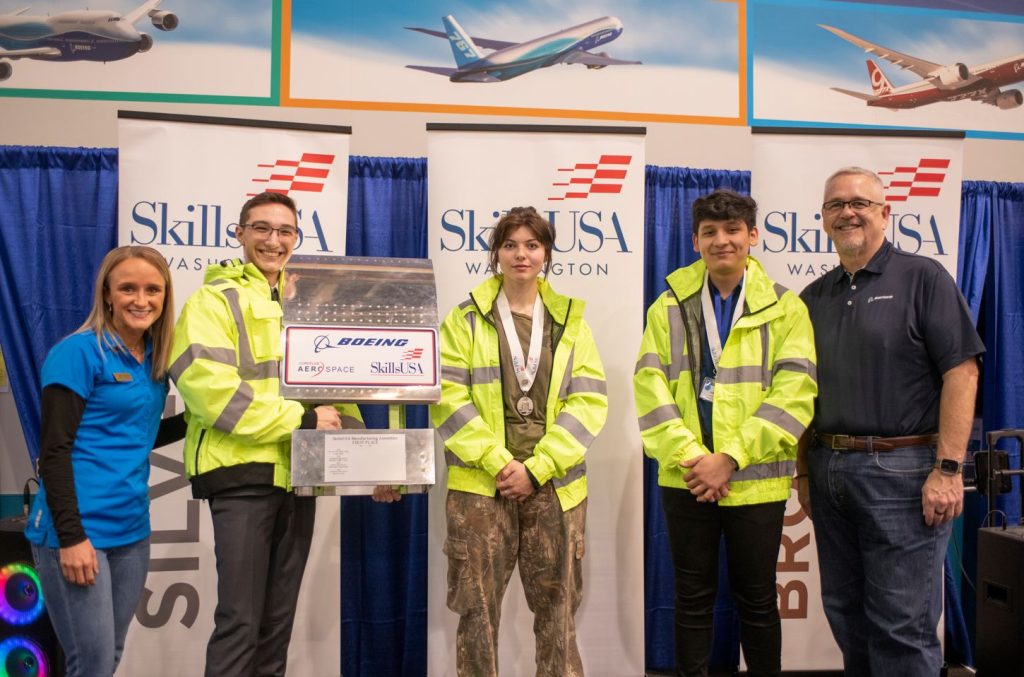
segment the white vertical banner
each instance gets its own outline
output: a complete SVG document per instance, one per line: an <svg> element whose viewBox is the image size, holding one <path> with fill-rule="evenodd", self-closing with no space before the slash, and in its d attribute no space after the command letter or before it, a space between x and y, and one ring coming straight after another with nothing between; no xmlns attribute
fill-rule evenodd
<svg viewBox="0 0 1024 677"><path fill-rule="evenodd" d="M963 152L962 136L881 136L845 135L838 131L834 134L756 133L753 140L752 194L758 204L759 243L755 254L774 280L797 292L839 264L839 258L822 226L821 208L825 181L837 169L855 165L876 172L883 181L885 200L892 207L886 238L899 249L936 259L956 278L957 269ZM788 502L777 571L780 609L783 626L783 670L842 669L842 658L829 629L822 606L818 563L811 521L799 506L794 489Z"/></svg>
<svg viewBox="0 0 1024 677"><path fill-rule="evenodd" d="M585 317L593 331L607 374L609 414L605 427L587 453L588 506L582 604L576 617L577 637L587 675L623 677L644 675L642 453L632 395L632 376L643 324L644 129L633 128L428 125L428 248L437 276L439 312L442 316L467 298L470 290L492 274L488 267L488 240L493 226L511 207L532 205L551 222L556 233L549 280L557 291L586 301ZM444 454L437 451L437 486L430 502L428 618L428 674L442 676L454 674L457 615L446 608L446 559L441 551L446 531ZM501 618L499 661L502 674L532 674L535 670L532 619L516 572L505 595Z"/></svg>
<svg viewBox="0 0 1024 677"><path fill-rule="evenodd" d="M119 112L119 245L147 245L164 253L172 272L177 316L188 297L201 286L205 268L222 260L243 257L235 232L241 206L250 196L266 191L286 193L297 202L300 235L295 254L343 256L345 249L350 128L274 122L127 112ZM202 675L217 597L212 526L207 508L193 498L184 474L182 445L178 443L151 453L150 499L153 535L149 573L118 674L175 675ZM302 586L289 656L288 673L332 676L340 671L340 506L337 498L319 499L314 540ZM176 393L172 395L177 411L182 408Z"/></svg>

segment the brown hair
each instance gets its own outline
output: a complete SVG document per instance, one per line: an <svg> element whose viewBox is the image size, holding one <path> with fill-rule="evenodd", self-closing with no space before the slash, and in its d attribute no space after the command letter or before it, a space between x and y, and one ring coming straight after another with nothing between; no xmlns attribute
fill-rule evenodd
<svg viewBox="0 0 1024 677"><path fill-rule="evenodd" d="M112 350L122 351L126 349L123 342L111 340L110 335L116 333L112 320L112 315L105 300L111 272L121 263L130 258L139 258L150 264L160 272L165 286L165 294L161 315L145 332L152 337L152 378L159 380L165 378L170 356L174 324L172 319L174 304L170 271L163 256L153 248L144 246L122 246L109 251L102 261L96 279L92 307L86 319L76 332L91 331Z"/></svg>
<svg viewBox="0 0 1024 677"><path fill-rule="evenodd" d="M692 206L692 233L697 236L700 223L705 220L720 221L738 220L744 222L749 230L755 226L757 206L756 201L749 197L728 189L719 188L712 192L696 199Z"/></svg>
<svg viewBox="0 0 1024 677"><path fill-rule="evenodd" d="M497 274L498 266L498 255L500 247L509 237L511 233L521 227L525 227L530 230L538 241L545 249L545 257L544 274L550 268L554 237L554 230L550 223L540 215L534 207L530 206L511 208L498 222L492 232L489 244L489 263L492 270Z"/></svg>
<svg viewBox="0 0 1024 677"><path fill-rule="evenodd" d="M264 192L254 196L244 203L240 213L238 225L243 226L247 224L248 215L250 210L255 207L266 204L281 204L288 208L293 214L297 224L298 219L296 206L294 200L286 194L271 192Z"/></svg>

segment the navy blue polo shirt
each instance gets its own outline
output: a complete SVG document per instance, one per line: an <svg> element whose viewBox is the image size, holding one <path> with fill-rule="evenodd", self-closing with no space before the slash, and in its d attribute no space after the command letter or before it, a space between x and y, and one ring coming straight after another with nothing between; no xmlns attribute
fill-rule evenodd
<svg viewBox="0 0 1024 677"><path fill-rule="evenodd" d="M76 393L86 404L71 453L77 504L84 530L95 548L111 548L136 542L150 535L148 486L149 472L149 455L156 437L168 388L168 382L151 380L151 342L147 340L145 359L140 364L126 351L115 351L100 342L91 330L66 337L49 352L41 372L41 386L60 385ZM25 533L30 542L55 548L60 547L46 499L46 487L41 486L30 511Z"/></svg>
<svg viewBox="0 0 1024 677"><path fill-rule="evenodd" d="M819 392L813 426L816 431L835 434L893 436L928 434L938 432L940 393L943 373L968 359L982 354L985 350L964 299L949 273L936 260L900 251L886 240L866 266L851 276L840 265L809 285L800 296L807 306L815 335Z"/></svg>

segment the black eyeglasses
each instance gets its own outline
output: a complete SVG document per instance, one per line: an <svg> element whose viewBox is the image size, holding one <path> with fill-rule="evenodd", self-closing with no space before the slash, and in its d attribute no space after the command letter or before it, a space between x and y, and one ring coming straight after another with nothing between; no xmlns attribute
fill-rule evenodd
<svg viewBox="0 0 1024 677"><path fill-rule="evenodd" d="M242 227L251 229L254 234L260 238L269 238L272 232L277 232L280 239L292 239L298 236L298 230L295 226L285 225L276 228L265 222L255 222L248 224L238 224Z"/></svg>
<svg viewBox="0 0 1024 677"><path fill-rule="evenodd" d="M846 201L836 200L825 202L822 206L822 213L833 214L841 213L848 204L854 212L860 213L867 210L872 206L884 206L884 203L876 202L871 200L858 198Z"/></svg>

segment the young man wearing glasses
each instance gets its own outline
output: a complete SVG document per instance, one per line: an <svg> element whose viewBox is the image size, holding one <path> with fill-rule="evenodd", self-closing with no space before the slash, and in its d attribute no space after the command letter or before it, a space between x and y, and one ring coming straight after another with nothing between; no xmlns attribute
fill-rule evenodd
<svg viewBox="0 0 1024 677"><path fill-rule="evenodd" d="M187 302L175 328L170 371L185 403L188 425L185 447L185 469L196 497L209 500L213 524L218 577L218 601L215 613L215 628L207 645L206 676L283 675L300 586L311 543L315 516L315 497L296 497L290 486L290 440L293 430L363 427L356 405L323 405L307 410L301 403L283 399L279 391L282 315L280 300L285 292L284 268L298 240L296 207L289 196L264 192L250 199L243 207L236 232L245 259L225 261L208 267L203 285Z"/></svg>
<svg viewBox="0 0 1024 677"><path fill-rule="evenodd" d="M985 351L965 303L952 278L937 261L896 249L885 237L890 211L879 176L858 166L839 169L826 181L822 209L823 226L835 246L841 264L808 286L802 294L813 322L817 350L819 394L812 433L801 446L797 473L799 500L814 522L825 613L843 656L846 675L932 677L940 672L942 658L936 628L942 607L942 568L953 519L962 512L963 486L960 469L972 424L978 373L977 358Z"/></svg>

